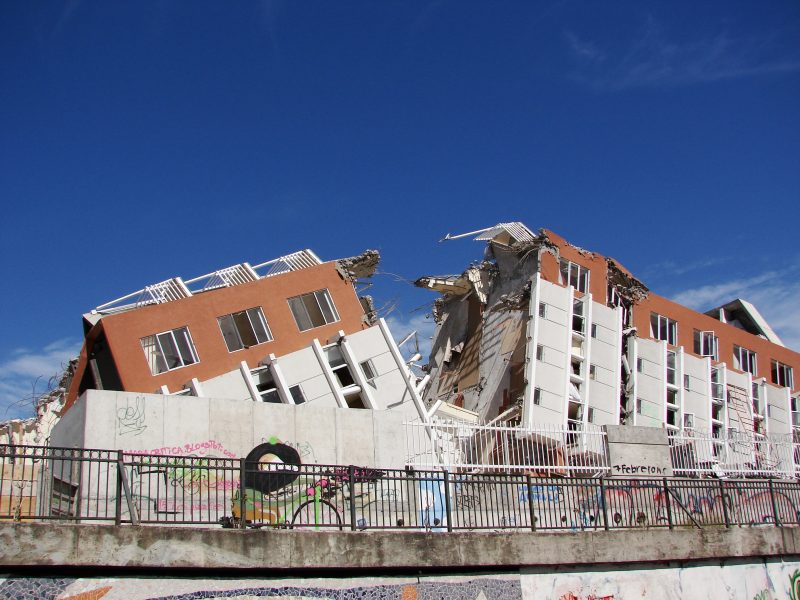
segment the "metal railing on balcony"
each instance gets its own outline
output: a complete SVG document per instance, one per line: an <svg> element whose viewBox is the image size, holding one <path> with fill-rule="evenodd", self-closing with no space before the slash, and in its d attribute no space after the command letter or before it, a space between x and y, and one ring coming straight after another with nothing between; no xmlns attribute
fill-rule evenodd
<svg viewBox="0 0 800 600"><path fill-rule="evenodd" d="M600 475L608 472L605 431L591 424L568 428L541 425L530 429L500 425L485 425L438 419L427 423L416 421L406 423L406 465L417 468L443 468L459 472L481 471L500 472L527 472L543 475Z"/></svg>
<svg viewBox="0 0 800 600"><path fill-rule="evenodd" d="M670 432L670 449L673 467L676 474L697 476L707 475L733 477L764 477L795 478L796 465L800 464L800 448L789 434L783 435L777 434L761 435L750 432L740 432L732 431L719 437L706 433L685 430L680 432Z"/></svg>
<svg viewBox="0 0 800 600"><path fill-rule="evenodd" d="M444 531L483 530L571 531L605 529L750 525L798 525L800 483L768 480L648 479L537 477L530 473L456 473L446 470L386 469L353 466L288 464L230 459L128 454L116 451L0 446L0 519L173 525L177 526L270 527L304 530L361 530L380 529Z"/></svg>

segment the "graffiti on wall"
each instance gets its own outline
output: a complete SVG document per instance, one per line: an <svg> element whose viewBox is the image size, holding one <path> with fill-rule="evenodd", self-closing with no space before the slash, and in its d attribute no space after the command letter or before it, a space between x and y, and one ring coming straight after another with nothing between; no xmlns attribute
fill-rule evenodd
<svg viewBox="0 0 800 600"><path fill-rule="evenodd" d="M120 436L132 435L136 436L140 435L147 429L145 407L145 398L142 396L136 396L132 402L128 397L125 401L125 406L118 409L116 414L117 418L117 431Z"/></svg>

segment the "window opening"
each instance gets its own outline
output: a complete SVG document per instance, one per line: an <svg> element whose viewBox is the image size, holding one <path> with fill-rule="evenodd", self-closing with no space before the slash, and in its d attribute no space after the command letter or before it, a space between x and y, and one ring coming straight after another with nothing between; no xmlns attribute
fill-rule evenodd
<svg viewBox="0 0 800 600"><path fill-rule="evenodd" d="M189 331L187 327L182 327L176 329L145 337L140 340L146 359L153 375L161 373L199 362Z"/></svg>
<svg viewBox="0 0 800 600"><path fill-rule="evenodd" d="M293 399L295 404L302 404L306 402L305 396L299 384L289 388L290 395Z"/></svg>
<svg viewBox="0 0 800 600"><path fill-rule="evenodd" d="M591 325L591 337L593 338L597 338L597 324L593 323Z"/></svg>
<svg viewBox="0 0 800 600"><path fill-rule="evenodd" d="M734 346L733 356L734 368L756 375L757 371L757 366L756 353L740 346Z"/></svg>
<svg viewBox="0 0 800 600"><path fill-rule="evenodd" d="M683 385L685 390L690 391L690 377L688 374L684 374L683 380L684 379Z"/></svg>
<svg viewBox="0 0 800 600"><path fill-rule="evenodd" d="M272 403L280 403L282 402L277 389L277 386L269 370L260 373L259 382L255 385L263 402Z"/></svg>
<svg viewBox="0 0 800 600"><path fill-rule="evenodd" d="M219 325L229 353L273 340L266 320L260 307L256 307L223 316L218 318Z"/></svg>
<svg viewBox="0 0 800 600"><path fill-rule="evenodd" d="M718 360L718 339L713 331L704 331L694 330L694 353L706 357L710 357L714 360Z"/></svg>
<svg viewBox="0 0 800 600"><path fill-rule="evenodd" d="M348 365L345 360L340 348L336 344L325 348L324 350L329 364L340 386L344 388L355 385L355 380Z"/></svg>
<svg viewBox="0 0 800 600"><path fill-rule="evenodd" d="M536 354L536 358L539 362L544 360L544 347L541 345L537 345Z"/></svg>
<svg viewBox="0 0 800 600"><path fill-rule="evenodd" d="M304 331L313 328L339 321L340 319L329 293L327 289L323 289L317 291L288 299L289 305L300 331Z"/></svg>
<svg viewBox="0 0 800 600"><path fill-rule="evenodd" d="M562 259L560 262L560 282L564 285L571 286L583 293L588 293L589 287L589 269L567 260Z"/></svg>
<svg viewBox="0 0 800 600"><path fill-rule="evenodd" d="M671 345L677 345L677 321L674 320L656 313L651 313L651 337L658 340L665 341Z"/></svg>
<svg viewBox="0 0 800 600"><path fill-rule="evenodd" d="M541 388L537 387L534 388L533 401L534 405L540 405L541 403L541 397L542 393Z"/></svg>
<svg viewBox="0 0 800 600"><path fill-rule="evenodd" d="M581 300L577 299L573 301L573 306L572 327L573 331L583 334L585 331L584 302Z"/></svg>
<svg viewBox="0 0 800 600"><path fill-rule="evenodd" d="M543 302L540 302L539 305L538 309L538 313L540 318L546 318L547 309L547 305Z"/></svg>
<svg viewBox="0 0 800 600"><path fill-rule="evenodd" d="M771 363L772 381L779 386L793 388L793 376L792 367L774 360L772 360Z"/></svg>
<svg viewBox="0 0 800 600"><path fill-rule="evenodd" d="M676 385L676 353L672 351L668 351L666 356L667 362L666 370L667 384Z"/></svg>
<svg viewBox="0 0 800 600"><path fill-rule="evenodd" d="M368 382L372 382L377 377L377 373L375 369L371 359L369 359L360 363L360 367L364 374L365 378Z"/></svg>

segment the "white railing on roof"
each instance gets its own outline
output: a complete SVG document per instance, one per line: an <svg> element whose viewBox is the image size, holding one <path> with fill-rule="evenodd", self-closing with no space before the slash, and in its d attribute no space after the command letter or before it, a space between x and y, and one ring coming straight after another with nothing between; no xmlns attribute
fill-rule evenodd
<svg viewBox="0 0 800 600"><path fill-rule="evenodd" d="M285 272L298 270L322 264L322 261L317 257L313 251L306 249L262 263L253 267L254 271L259 272L259 270L268 268L264 274L259 276L266 277L277 275Z"/></svg>
<svg viewBox="0 0 800 600"><path fill-rule="evenodd" d="M685 430L681 432L669 432L670 448L674 475L711 475L721 477L771 477L794 478L800 457L800 444L794 443L791 434L776 434L762 435L746 432L731 432L726 435L715 437L708 433Z"/></svg>
<svg viewBox="0 0 800 600"><path fill-rule="evenodd" d="M435 419L430 423L415 421L405 423L406 439L406 465L422 469L442 468L455 471L521 472L542 475L600 475L608 472L605 432L600 427L589 424L578 430L546 425L539 425L530 429L510 426L473 424L457 421Z"/></svg>
<svg viewBox="0 0 800 600"><path fill-rule="evenodd" d="M288 272L323 264L313 251L306 249L265 262L251 267L247 262L222 269L185 281L178 277L152 285L97 307L93 312L109 314L147 305L168 302L182 298L190 297L194 294L223 287L228 287Z"/></svg>

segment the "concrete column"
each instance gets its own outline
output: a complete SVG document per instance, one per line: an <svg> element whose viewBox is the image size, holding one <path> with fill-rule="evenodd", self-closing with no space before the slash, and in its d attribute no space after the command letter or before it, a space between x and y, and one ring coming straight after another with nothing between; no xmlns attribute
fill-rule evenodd
<svg viewBox="0 0 800 600"><path fill-rule="evenodd" d="M278 364L278 359L274 354L270 354L266 362L275 383L280 398L283 403L292 405L295 404L294 400L291 395L289 388Z"/></svg>
<svg viewBox="0 0 800 600"><path fill-rule="evenodd" d="M533 402L534 391L536 383L536 352L538 341L538 322L539 316L538 309L540 296L539 291L540 275L537 271L531 279L531 290L528 311L528 320L526 328L526 359L524 379L524 388L522 414L522 427L528 429L533 428L535 408Z"/></svg>
<svg viewBox="0 0 800 600"><path fill-rule="evenodd" d="M320 342L315 338L312 343L312 347L319 363L322 369L330 389L334 396L339 407L343 408L347 408L348 406L339 386L338 382L331 368Z"/></svg>
<svg viewBox="0 0 800 600"><path fill-rule="evenodd" d="M242 377L253 401L257 402L261 401L261 397L253 380L251 370L245 361L241 361L239 366Z"/></svg>
<svg viewBox="0 0 800 600"><path fill-rule="evenodd" d="M357 384L361 389L361 394L369 409L378 410L385 407L379 407L370 390L370 387L364 375L359 363L352 350L346 337L342 335L338 343L344 358Z"/></svg>
<svg viewBox="0 0 800 600"><path fill-rule="evenodd" d="M192 378L187 384L193 395L197 397L202 397L203 395L202 385L197 378Z"/></svg>
<svg viewBox="0 0 800 600"><path fill-rule="evenodd" d="M410 379L411 375L389 330L384 319L378 319L378 325L397 367L402 375L409 393L415 405L415 407L422 422L429 423L430 419L428 415L421 397L416 388Z"/></svg>

